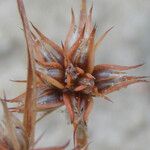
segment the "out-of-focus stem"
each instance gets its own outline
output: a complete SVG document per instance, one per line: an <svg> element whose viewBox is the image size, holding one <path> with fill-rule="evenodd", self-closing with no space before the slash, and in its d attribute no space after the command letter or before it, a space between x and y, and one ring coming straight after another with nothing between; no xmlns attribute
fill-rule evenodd
<svg viewBox="0 0 150 150"><path fill-rule="evenodd" d="M77 147L77 150L82 150L80 149L87 150L87 148L85 148L88 144L88 133L87 126L85 122L81 120L82 121L79 121L77 125L75 127L74 137L75 143L75 147Z"/></svg>

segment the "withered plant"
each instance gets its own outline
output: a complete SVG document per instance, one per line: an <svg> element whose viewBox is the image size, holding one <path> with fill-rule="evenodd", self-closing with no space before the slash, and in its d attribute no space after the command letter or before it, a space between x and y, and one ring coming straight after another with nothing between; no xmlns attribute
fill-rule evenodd
<svg viewBox="0 0 150 150"><path fill-rule="evenodd" d="M19 11L22 21L27 46L28 62L28 72L26 81L15 81L18 82L26 82L27 86L26 91L17 97L11 100L6 98L2 100L5 114L5 124L6 132L12 132L12 136L8 138L5 136L1 136L0 145L3 150L9 149L18 150L22 149L24 150L33 149L36 142L35 138L35 126L37 121L41 119L47 114L65 105L68 113L70 117L70 121L73 126L74 132L73 131L74 147L75 150L86 150L89 144L88 137L88 132L87 128L89 115L93 107L94 97L100 97L111 102L107 95L113 92L132 84L139 82L148 82L145 76L130 76L124 71L137 68L143 65L143 64L131 66L123 66L107 64L94 65L94 60L96 49L100 45L107 34L112 28L107 31L97 40L95 39L96 31L96 27L92 22L92 15L93 5L87 14L86 0L82 0L79 21L77 26L76 23L73 9L71 9L71 24L65 40L60 46L48 38L31 23L32 28L31 29L26 15L23 3L23 0L17 0ZM23 122L13 118L13 116L8 110L5 102L17 103L17 106L9 109L9 111L13 112L23 113ZM48 150L65 149L68 143L64 147L46 148L42 150ZM37 117L37 113L42 111L44 115L40 118Z"/></svg>

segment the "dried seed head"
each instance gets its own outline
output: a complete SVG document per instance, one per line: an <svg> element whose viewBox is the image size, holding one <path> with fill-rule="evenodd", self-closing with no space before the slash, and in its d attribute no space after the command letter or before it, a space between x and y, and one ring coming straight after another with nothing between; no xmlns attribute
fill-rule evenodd
<svg viewBox="0 0 150 150"><path fill-rule="evenodd" d="M32 24L34 31L29 31L29 27L25 26L25 32L27 43L30 47L30 41L32 41L33 50L33 54L32 59L29 54L29 59L32 63L32 69L29 65L29 70L34 73L36 79L34 88L36 89L37 93L36 92L37 111L53 109L56 109L63 105L65 105L70 116L71 121L77 129L76 135L78 144L82 143L82 147L85 146L85 141L83 145L82 139L85 140L84 130L86 130L86 122L93 105L93 101L92 97L100 96L108 100L107 94L128 86L128 85L139 82L147 82L146 77L128 76L124 71L142 66L143 65L129 66L131 67L125 66L113 65L105 64L94 66L94 61L96 48L100 45L104 38L112 28L106 31L97 41L95 40L96 30L96 26L93 26L92 19L92 13L93 5L91 8L88 15L86 5L86 0L82 0L79 23L78 27L75 23L75 19L73 9L72 12L72 16L70 28L68 33L64 44L58 45L54 42L49 39L42 33ZM13 109L13 111L19 111L23 112L25 110L24 106L26 101L24 100L27 96L32 94L29 87L25 93L18 97L12 100L12 102L22 102L22 105ZM26 25L28 24L25 24L26 18L23 18L23 24ZM81 128L81 122L84 123L84 128ZM33 77L28 74L30 78L28 80ZM30 35L28 38L28 34ZM34 99L30 97L32 100Z"/></svg>

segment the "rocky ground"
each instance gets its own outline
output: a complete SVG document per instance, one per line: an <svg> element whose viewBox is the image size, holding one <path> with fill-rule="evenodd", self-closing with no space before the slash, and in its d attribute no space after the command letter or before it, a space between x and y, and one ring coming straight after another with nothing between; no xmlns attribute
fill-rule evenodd
<svg viewBox="0 0 150 150"><path fill-rule="evenodd" d="M94 3L94 21L97 25L98 35L102 34L106 30L112 26L115 26L96 53L96 63L108 63L124 65L133 65L145 62L145 66L132 72L139 75L150 75L150 5L150 1L146 0L93 0ZM120 91L110 95L113 103L107 102L100 98L96 98L94 109L90 117L89 124L90 142L91 140L90 149L93 150L149 150L150 132L150 84L136 84ZM14 97L23 91L25 87L24 85L12 83L10 79L26 79L26 54L24 38L20 27L22 27L17 8L16 1L14 0L0 0L0 95L2 95L4 89L5 90L9 98ZM25 3L28 16L31 21L35 24L49 37L59 43L65 39L66 33L69 26L70 14L70 8L73 7L78 15L80 4L80 0L26 0ZM45 146L61 144L70 138L72 129L68 122L65 111L62 109L44 119L37 127L37 137L43 132L45 127L47 131L43 138L38 145L40 146L45 145ZM89 8L92 0L87 0Z"/></svg>

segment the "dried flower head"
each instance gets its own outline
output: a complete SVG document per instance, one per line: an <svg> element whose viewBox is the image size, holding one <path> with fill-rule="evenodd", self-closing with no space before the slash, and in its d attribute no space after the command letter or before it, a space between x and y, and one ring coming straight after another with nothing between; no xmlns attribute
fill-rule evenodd
<svg viewBox="0 0 150 150"><path fill-rule="evenodd" d="M81 148L87 145L87 120L93 105L93 97L101 97L107 100L111 100L107 96L108 94L126 87L131 84L139 82L147 82L146 77L142 76L131 76L127 75L125 71L130 69L134 69L139 67L143 65L143 64L132 66L123 66L107 64L94 65L95 52L97 48L101 43L106 35L112 28L107 31L97 40L95 40L96 28L92 22L92 14L93 6L90 8L89 13L87 13L86 0L82 0L79 23L76 27L75 18L73 8L71 11L71 24L66 38L64 44L63 42L59 45L49 39L32 24L34 31L26 31L30 32L30 36L27 36L27 42L30 39L32 46L32 53L30 52L29 60L33 62L33 66L31 70L35 73L36 78L35 82L36 94L36 111L52 111L58 108L63 105L65 105L70 117L71 122L74 127L74 133L75 145L77 145ZM24 112L25 108L25 97L27 97L29 90L12 100L7 100L7 101L20 103L18 107L12 108L9 110L17 112ZM20 11L20 12L22 16L22 11Z"/></svg>

